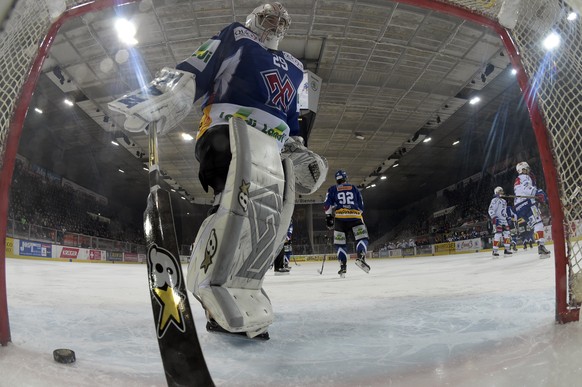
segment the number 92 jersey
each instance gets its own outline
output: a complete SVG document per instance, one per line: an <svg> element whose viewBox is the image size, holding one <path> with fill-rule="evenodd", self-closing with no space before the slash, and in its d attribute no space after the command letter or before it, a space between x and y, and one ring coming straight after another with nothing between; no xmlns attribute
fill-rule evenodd
<svg viewBox="0 0 582 387"><path fill-rule="evenodd" d="M356 186L348 183L345 183L331 186L328 190L324 204L324 209L326 214L331 214L335 207L335 216L336 220L353 220L358 219L363 220L362 213L363 215L364 205L363 200L360 192Z"/></svg>

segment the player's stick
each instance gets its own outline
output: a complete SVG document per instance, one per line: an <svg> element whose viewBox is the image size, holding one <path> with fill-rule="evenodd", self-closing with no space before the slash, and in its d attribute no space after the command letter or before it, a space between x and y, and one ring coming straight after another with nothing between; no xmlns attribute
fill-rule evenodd
<svg viewBox="0 0 582 387"><path fill-rule="evenodd" d="M168 386L215 386L204 359L198 339L186 289L180 261L169 192L160 186L161 179L158 156L157 133L157 122L149 123L149 179L150 191L147 201L147 207L144 213L144 230L147 246L147 265L149 290L159 347Z"/></svg>
<svg viewBox="0 0 582 387"><path fill-rule="evenodd" d="M293 254L293 260L296 266L300 266L297 262L295 257Z"/></svg>
<svg viewBox="0 0 582 387"><path fill-rule="evenodd" d="M323 257L321 269L319 269L317 270L320 275L322 275L324 267L324 266L326 259L326 254L324 254L324 257Z"/></svg>

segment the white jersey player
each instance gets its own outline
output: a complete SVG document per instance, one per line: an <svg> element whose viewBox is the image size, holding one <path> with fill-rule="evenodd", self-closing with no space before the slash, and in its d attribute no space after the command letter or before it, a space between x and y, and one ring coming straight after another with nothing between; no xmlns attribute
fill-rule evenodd
<svg viewBox="0 0 582 387"><path fill-rule="evenodd" d="M498 251L501 244L504 246L504 255L512 255L510 248L511 235L510 234L510 228L508 222L507 204L506 200L502 198L504 191L502 187L496 187L494 190L494 196L490 203L488 210L488 213L491 219L494 232L493 245L493 258L500 256Z"/></svg>
<svg viewBox="0 0 582 387"><path fill-rule="evenodd" d="M548 258L550 253L545 246L544 227L538 203L547 203L547 196L543 190L537 188L535 178L531 173L530 165L526 162L521 162L516 165L516 170L518 174L514 184L515 202L515 209L519 218L524 219L528 227L533 230L534 239L538 245L538 252L541 258Z"/></svg>

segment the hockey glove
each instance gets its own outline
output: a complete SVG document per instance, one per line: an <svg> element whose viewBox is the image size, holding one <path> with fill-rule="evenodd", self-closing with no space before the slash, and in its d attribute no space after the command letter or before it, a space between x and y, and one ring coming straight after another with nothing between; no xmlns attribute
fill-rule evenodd
<svg viewBox="0 0 582 387"><path fill-rule="evenodd" d="M328 215L330 214L326 215L326 225L329 230L335 229L334 228L334 219L333 215Z"/></svg>
<svg viewBox="0 0 582 387"><path fill-rule="evenodd" d="M538 189L535 196L537 201L540 203L547 204L547 196L545 192L541 189Z"/></svg>
<svg viewBox="0 0 582 387"><path fill-rule="evenodd" d="M305 195L313 194L322 184L325 181L328 169L328 164L326 159L311 151L303 145L303 138L298 137L290 137L286 142L282 150L281 157L283 159L289 158L292 162L294 166L296 183L295 187L297 193Z"/></svg>
<svg viewBox="0 0 582 387"><path fill-rule="evenodd" d="M121 113L127 117L124 124L125 129L131 132L138 132L145 131L150 122L158 121L158 133L163 135L180 123L189 113L193 105L196 87L193 73L186 72L166 67L162 69L148 86L130 93L108 104L109 108L113 111Z"/></svg>

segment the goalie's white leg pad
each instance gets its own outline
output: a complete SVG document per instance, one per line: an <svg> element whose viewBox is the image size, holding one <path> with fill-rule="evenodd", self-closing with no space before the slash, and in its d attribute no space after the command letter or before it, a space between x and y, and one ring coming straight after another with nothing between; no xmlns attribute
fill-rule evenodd
<svg viewBox="0 0 582 387"><path fill-rule="evenodd" d="M203 305L211 317L227 331L261 334L273 321L272 306L262 287L264 276L283 243L285 235L294 208L294 181L290 162L281 163L278 147L275 140L249 126L241 118L232 118L230 124L230 137L232 157L226 187L222 194L217 212L204 221L197 236L187 276L187 287Z"/></svg>

